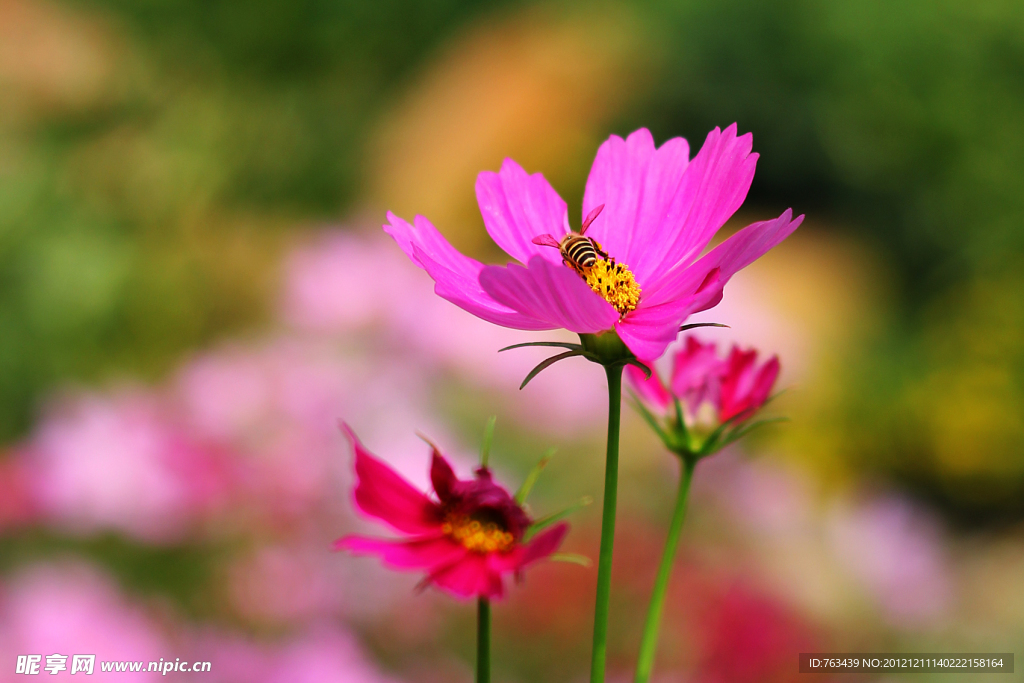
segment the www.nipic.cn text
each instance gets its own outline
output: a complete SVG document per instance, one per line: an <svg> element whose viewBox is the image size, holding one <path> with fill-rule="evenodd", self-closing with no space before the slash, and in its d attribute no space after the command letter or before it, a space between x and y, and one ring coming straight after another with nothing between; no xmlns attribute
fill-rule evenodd
<svg viewBox="0 0 1024 683"><path fill-rule="evenodd" d="M42 673L54 675L67 670L71 675L78 674L92 675L96 669L96 654L78 655L55 654L49 655L19 655L17 658L15 674L38 675ZM102 672L158 672L164 675L170 672L211 672L211 663L199 661L194 662L182 661L178 657L174 661L161 659L157 661L100 661L98 669Z"/></svg>

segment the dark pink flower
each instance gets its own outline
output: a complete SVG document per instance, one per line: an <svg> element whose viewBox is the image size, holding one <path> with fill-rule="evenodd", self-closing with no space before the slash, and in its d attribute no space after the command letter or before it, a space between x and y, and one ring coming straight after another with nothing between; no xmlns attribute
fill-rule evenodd
<svg viewBox="0 0 1024 683"><path fill-rule="evenodd" d="M776 219L749 225L701 257L712 238L743 202L753 177L757 154L752 154L752 135L737 136L735 123L724 131L713 129L697 156L690 160L688 143L677 137L656 148L649 130L639 129L625 140L613 135L599 149L586 186L582 214L591 218L586 234L605 252L589 267L567 267L558 248L550 248L570 232L567 206L541 174L529 175L511 159L506 159L499 172L481 172L476 183L477 198L488 233L503 250L523 265L487 266L456 251L426 218L416 215L413 225L389 212L385 229L408 255L436 281L435 293L485 320L511 328L534 330L562 328L585 335L614 330L639 360L655 360L676 337L681 323L691 314L711 308L721 300L724 285L735 274L787 237L803 220L788 210Z"/></svg>
<svg viewBox="0 0 1024 683"><path fill-rule="evenodd" d="M475 480L459 480L446 459L435 448L433 452L430 474L436 500L417 490L366 449L347 425L342 426L353 445L358 482L354 494L356 507L364 513L385 522L407 538L403 540L388 540L354 536L344 537L335 543L335 549L379 556L385 564L399 570L426 570L425 584L432 584L456 596L498 598L504 595L504 574L519 574L527 565L555 553L569 527L563 522L524 543L524 536L532 521L511 495L492 480L491 472L485 467L477 468Z"/></svg>
<svg viewBox="0 0 1024 683"><path fill-rule="evenodd" d="M769 396L780 369L778 358L774 356L762 365L757 366L757 351L753 349L742 351L735 345L726 359L718 357L715 343L705 344L688 335L683 346L674 356L669 380L666 384L655 372L647 379L642 371L632 365L626 368L627 379L639 398L662 412L669 411L676 397L681 401L689 418L694 418L703 404L709 404L714 410L715 421L721 423L737 417L747 417L763 405Z"/></svg>

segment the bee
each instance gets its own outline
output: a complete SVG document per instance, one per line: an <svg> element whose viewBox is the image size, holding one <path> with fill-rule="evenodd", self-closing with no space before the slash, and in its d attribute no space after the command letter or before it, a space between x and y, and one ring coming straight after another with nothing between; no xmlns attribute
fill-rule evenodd
<svg viewBox="0 0 1024 683"><path fill-rule="evenodd" d="M584 220L579 233L570 231L559 241L549 234L541 235L533 238L532 243L542 246L547 246L559 249L565 265L572 267L575 271L585 278L585 269L592 267L599 257L608 260L609 256L593 238L585 236L585 232L603 210L604 203L593 209Z"/></svg>

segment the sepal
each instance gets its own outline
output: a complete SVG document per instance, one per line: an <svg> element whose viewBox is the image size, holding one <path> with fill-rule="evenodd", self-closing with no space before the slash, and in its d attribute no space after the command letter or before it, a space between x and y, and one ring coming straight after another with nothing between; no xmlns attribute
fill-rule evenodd
<svg viewBox="0 0 1024 683"><path fill-rule="evenodd" d="M591 567L593 563L591 559L581 554L565 552L559 552L550 555L548 559L554 562L558 562L576 564L587 568Z"/></svg>
<svg viewBox="0 0 1024 683"><path fill-rule="evenodd" d="M548 449L531 470L516 493L514 498L518 504L522 505L525 501L540 475L543 470L554 455L556 449L552 447Z"/></svg>
<svg viewBox="0 0 1024 683"><path fill-rule="evenodd" d="M524 541L527 541L542 530L560 521L571 514L584 507L588 506L593 503L593 498L589 496L585 496L576 503L558 512L556 512L534 521L526 530L524 534Z"/></svg>

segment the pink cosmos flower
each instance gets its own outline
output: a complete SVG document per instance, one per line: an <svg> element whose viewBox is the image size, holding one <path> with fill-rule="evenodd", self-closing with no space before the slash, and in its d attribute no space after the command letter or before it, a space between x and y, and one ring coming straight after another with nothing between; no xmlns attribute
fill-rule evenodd
<svg viewBox="0 0 1024 683"><path fill-rule="evenodd" d="M655 372L648 380L640 369L632 366L626 368L627 379L640 398L662 412L670 411L675 398L679 399L686 410L686 415L692 422L703 404L710 404L714 412L714 422L720 424L736 418L745 419L765 403L777 378L780 368L778 357L773 356L761 366L757 365L757 351L753 349L743 350L734 345L726 359L718 358L715 343L704 344L692 336L688 336L683 347L675 355L667 385Z"/></svg>
<svg viewBox="0 0 1024 683"><path fill-rule="evenodd" d="M500 598L504 593L504 574L518 574L528 565L555 553L569 528L563 522L525 542L523 537L533 522L512 496L492 480L491 472L485 467L478 468L474 480L459 480L448 462L437 450L433 450L430 474L437 501L416 490L383 462L367 451L349 427L342 426L353 445L358 482L354 493L356 506L367 515L384 521L409 538L405 540L386 540L354 536L344 537L335 543L335 549L378 556L387 564L398 569L428 571L424 581L461 598L473 597Z"/></svg>
<svg viewBox="0 0 1024 683"><path fill-rule="evenodd" d="M556 248L570 233L567 205L540 174L529 175L509 158L498 173L482 171L476 183L477 198L488 233L503 250L523 265L487 266L456 251L426 218L416 215L413 225L389 212L385 228L408 256L435 280L435 293L481 318L506 327L529 330L564 328L583 335L613 330L642 362L658 358L676 337L681 323L691 314L716 306L730 277L768 251L796 229L804 217L793 218L790 209L774 220L751 224L700 257L712 238L743 202L753 177L757 154L752 154L752 135L738 136L735 123L724 131L713 129L697 156L690 160L688 143L675 137L656 149L650 131L641 128L624 140L614 135L600 147L589 175L583 203L585 237L593 240L596 258L585 266L562 257L569 250Z"/></svg>

